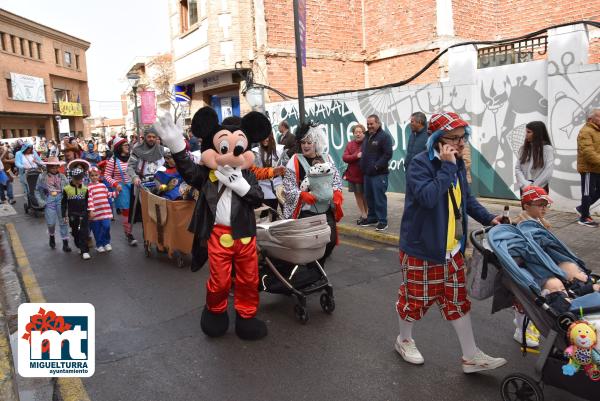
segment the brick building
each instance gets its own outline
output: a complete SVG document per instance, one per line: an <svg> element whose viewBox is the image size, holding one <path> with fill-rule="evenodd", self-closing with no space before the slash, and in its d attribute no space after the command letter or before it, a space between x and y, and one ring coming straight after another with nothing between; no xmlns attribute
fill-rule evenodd
<svg viewBox="0 0 600 401"><path fill-rule="evenodd" d="M516 37L553 25L581 20L600 20L600 3L578 0L409 0L306 0L307 14L307 66L304 70L305 95L352 89L360 89L397 82L411 77L443 49L455 43L473 40L498 40ZM172 46L177 84L193 84L192 113L205 103L222 108L221 99L229 98L239 102L240 80L234 71L235 62L241 62L241 68L253 71L256 82L266 84L292 96L297 94L292 0L170 0L170 13ZM445 55L412 83L428 83L447 79L448 61ZM589 62L600 62L600 42L598 31L591 33ZM267 90L267 102L280 101L281 97Z"/></svg>
<svg viewBox="0 0 600 401"><path fill-rule="evenodd" d="M0 139L39 136L58 139L58 120L68 120L70 135L83 135L84 126L83 120L89 113L89 100L85 52L91 43L0 9L0 74L3 82L0 82Z"/></svg>

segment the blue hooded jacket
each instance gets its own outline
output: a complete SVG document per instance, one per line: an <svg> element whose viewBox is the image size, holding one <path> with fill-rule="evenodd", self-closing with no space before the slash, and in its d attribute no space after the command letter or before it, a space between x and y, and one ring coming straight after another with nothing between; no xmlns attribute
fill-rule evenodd
<svg viewBox="0 0 600 401"><path fill-rule="evenodd" d="M441 264L445 262L449 212L448 190L458 177L462 195L461 207L463 228L463 237L461 243L461 251L464 252L468 230L467 225L468 220L467 215L484 225L489 225L495 216L489 213L472 195L467 181L464 161L458 158L456 164L433 157L431 160L428 152L422 152L414 157L407 172L407 180L404 211L402 218L400 233L400 250L411 256Z"/></svg>
<svg viewBox="0 0 600 401"><path fill-rule="evenodd" d="M24 143L21 149L16 153L15 158L15 165L19 170L19 174L23 173L24 167L24 153L27 149L32 148L33 148L32 144L31 144L27 142L25 143ZM42 165L43 161L35 150L34 148L33 151L34 159L39 163L37 164Z"/></svg>

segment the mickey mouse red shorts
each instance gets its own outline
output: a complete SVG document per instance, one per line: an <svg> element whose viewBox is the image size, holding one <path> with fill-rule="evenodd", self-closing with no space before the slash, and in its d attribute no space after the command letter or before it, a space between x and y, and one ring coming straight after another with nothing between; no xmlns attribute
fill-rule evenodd
<svg viewBox="0 0 600 401"><path fill-rule="evenodd" d="M409 256L401 251L400 258L402 277L402 283L400 287L396 307L401 319L408 321L416 321L421 319L432 304L437 303L443 316L447 320L456 320L470 311L471 304L467 297L464 262L463 255L459 251L454 257L443 264L433 264L425 260Z"/></svg>

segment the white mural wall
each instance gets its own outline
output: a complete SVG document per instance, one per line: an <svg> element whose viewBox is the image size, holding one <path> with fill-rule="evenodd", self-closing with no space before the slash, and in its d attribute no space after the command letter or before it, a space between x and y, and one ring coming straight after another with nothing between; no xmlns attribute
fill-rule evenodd
<svg viewBox="0 0 600 401"><path fill-rule="evenodd" d="M473 128L472 149L473 192L481 196L516 199L518 192L514 175L514 169L519 149L523 143L526 123L539 119L547 124L556 153L554 173L550 186L552 196L558 209L566 209L578 204L580 197L580 177L576 170L577 135L591 109L600 108L600 64L588 64L589 33L582 24L549 30L547 52L544 60L481 69L477 69L477 52L474 46L460 46L449 51L449 81L426 85L412 85L381 90L356 92L335 96L307 99L306 108L310 118L325 124L329 137L329 151L340 167L344 167L341 156L346 145L351 139L351 127L358 122L366 125L366 117L371 114L379 115L384 127L394 138L394 155L390 163L390 191L404 191L404 175L402 164L407 148L410 114L420 110L428 116L439 111L455 111L469 121ZM275 131L278 123L284 119L293 127L299 122L296 102L280 102L266 105Z"/></svg>

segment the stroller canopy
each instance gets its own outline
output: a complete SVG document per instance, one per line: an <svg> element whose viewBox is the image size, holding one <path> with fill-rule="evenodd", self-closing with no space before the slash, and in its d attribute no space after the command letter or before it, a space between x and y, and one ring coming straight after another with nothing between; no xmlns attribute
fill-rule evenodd
<svg viewBox="0 0 600 401"><path fill-rule="evenodd" d="M547 278L556 277L566 280L565 274L547 254L541 249L539 245L526 236L516 227L506 224L502 224L492 228L488 234L488 239L490 246L500 261L505 270L517 284L526 288L534 288L541 292L540 283ZM518 257L522 258L525 266L519 266L513 257Z"/></svg>
<svg viewBox="0 0 600 401"><path fill-rule="evenodd" d="M585 267L585 263L580 259L563 243L552 233L535 220L527 220L518 224L517 226L519 230L541 247L553 260L557 264L565 261L575 262L586 274L590 274L590 271Z"/></svg>

